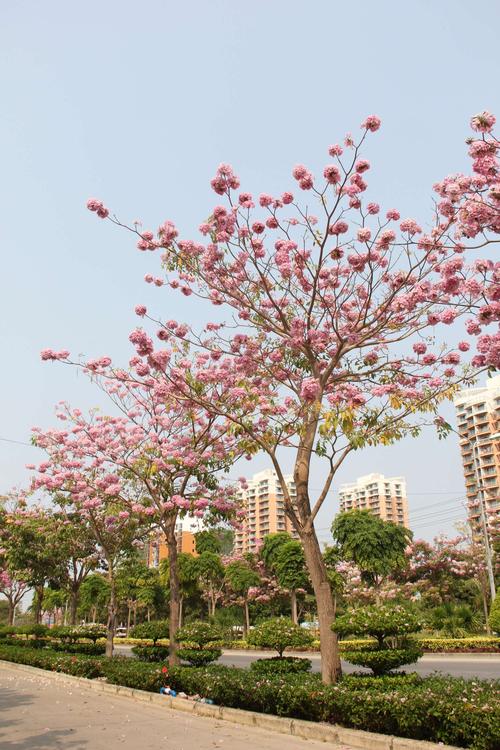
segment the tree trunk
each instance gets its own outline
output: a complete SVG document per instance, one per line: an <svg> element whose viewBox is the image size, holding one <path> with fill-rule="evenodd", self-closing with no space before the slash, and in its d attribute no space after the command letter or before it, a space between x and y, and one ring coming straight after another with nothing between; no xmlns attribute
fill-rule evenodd
<svg viewBox="0 0 500 750"><path fill-rule="evenodd" d="M292 621L296 624L298 623L297 608L297 597L296 592L293 588L290 592L291 602L291 617Z"/></svg>
<svg viewBox="0 0 500 750"><path fill-rule="evenodd" d="M72 588L70 596L70 625L75 626L77 622L78 595L78 588Z"/></svg>
<svg viewBox="0 0 500 750"><path fill-rule="evenodd" d="M14 625L15 613L15 605L12 599L8 599L8 623L9 627Z"/></svg>
<svg viewBox="0 0 500 750"><path fill-rule="evenodd" d="M96 623L97 619L97 607L95 604L91 609L91 613L92 623Z"/></svg>
<svg viewBox="0 0 500 750"><path fill-rule="evenodd" d="M116 622L116 595L113 565L108 561L109 570L108 571L108 579L110 586L110 596L108 606L107 636L106 639L106 649L105 653L106 657L113 657L114 641L114 637Z"/></svg>
<svg viewBox="0 0 500 750"><path fill-rule="evenodd" d="M169 665L176 665L180 662L177 653L178 646L176 638L176 634L179 627L180 617L180 586L178 573L177 558L178 554L177 549L177 540L175 534L175 519L165 528L168 551L169 561L170 602L169 637Z"/></svg>
<svg viewBox="0 0 500 750"><path fill-rule="evenodd" d="M148 605L147 610L147 620L149 623L151 619L151 615L150 608Z"/></svg>
<svg viewBox="0 0 500 750"><path fill-rule="evenodd" d="M306 532L300 532L306 562L316 599L320 633L322 681L326 684L336 683L341 675L341 668L337 635L330 629L335 617L335 606L325 566L315 531Z"/></svg>
<svg viewBox="0 0 500 750"><path fill-rule="evenodd" d="M246 638L247 635L250 629L250 622L249 611L248 602L246 598L244 601L245 622L244 627L244 637Z"/></svg>
<svg viewBox="0 0 500 750"><path fill-rule="evenodd" d="M127 603L127 627L126 634L127 632L127 637L129 636L131 620L131 608L129 603Z"/></svg>
<svg viewBox="0 0 500 750"><path fill-rule="evenodd" d="M43 585L35 587L36 598L35 605L35 610L34 614L35 618L35 623L40 625L42 617L42 609L44 594L44 589Z"/></svg>

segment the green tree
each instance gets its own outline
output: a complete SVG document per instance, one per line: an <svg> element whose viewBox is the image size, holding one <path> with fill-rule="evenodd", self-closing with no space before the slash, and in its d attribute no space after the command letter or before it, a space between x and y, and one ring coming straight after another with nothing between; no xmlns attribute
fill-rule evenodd
<svg viewBox="0 0 500 750"><path fill-rule="evenodd" d="M220 554L222 546L221 542L215 530L203 530L195 533L195 546L196 552L200 555L205 552Z"/></svg>
<svg viewBox="0 0 500 750"><path fill-rule="evenodd" d="M302 545L298 541L290 540L278 548L273 567L279 585L290 592L292 620L296 625L298 621L297 610L297 589L308 587L309 581Z"/></svg>
<svg viewBox="0 0 500 750"><path fill-rule="evenodd" d="M259 585L260 581L260 577L257 572L252 569L247 561L243 560L235 560L226 565L225 575L225 579L231 591L243 600L245 617L244 626L244 634L246 635L250 628L250 622L248 602L248 597L250 589Z"/></svg>
<svg viewBox="0 0 500 750"><path fill-rule="evenodd" d="M224 583L224 567L220 556L214 552L208 551L203 551L196 561L196 565L198 573L198 581L204 595L207 599L208 603L208 611L209 617L214 616L216 608L217 601L221 594Z"/></svg>
<svg viewBox="0 0 500 750"><path fill-rule="evenodd" d="M98 622L100 616L107 607L110 593L110 587L108 582L102 573L95 573L88 576L81 586L80 591L79 609L86 619L89 616L92 623Z"/></svg>
<svg viewBox="0 0 500 750"><path fill-rule="evenodd" d="M332 525L332 534L338 545L340 554L344 560L352 562L358 567L365 583L374 587L376 592L376 600L379 604L379 590L382 583L387 576L406 566L405 551L412 539L413 535L411 531L390 521L386 521L366 510L353 510L337 515Z"/></svg>

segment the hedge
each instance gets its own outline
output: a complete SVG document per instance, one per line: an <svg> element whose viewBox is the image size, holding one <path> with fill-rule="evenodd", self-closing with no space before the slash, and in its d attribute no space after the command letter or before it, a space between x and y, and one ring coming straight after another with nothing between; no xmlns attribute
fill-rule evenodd
<svg viewBox="0 0 500 750"><path fill-rule="evenodd" d="M64 655L47 649L35 650L0 643L0 658L15 662L84 677L104 677L111 683L149 691L157 691L166 684L177 690L210 698L217 704L294 718L335 723L349 727L404 737L445 743L477 750L496 750L498 746L500 719L497 681L468 680L437 676L422 678L414 674L381 677L347 676L336 686L323 685L318 675L306 674L256 677L251 671L220 666L202 668L188 667L168 667L150 664L119 657L111 659Z"/></svg>
<svg viewBox="0 0 500 750"><path fill-rule="evenodd" d="M422 636L416 636L415 639L421 647L424 652L457 652L500 653L500 637L474 636L463 638L442 638ZM377 641L370 639L347 639L339 641L340 652L356 650L357 651L368 648ZM251 646L244 640L230 642L228 647L233 649L248 650L257 650L256 646ZM320 641L314 640L310 648L294 648L293 652L310 651L320 652Z"/></svg>

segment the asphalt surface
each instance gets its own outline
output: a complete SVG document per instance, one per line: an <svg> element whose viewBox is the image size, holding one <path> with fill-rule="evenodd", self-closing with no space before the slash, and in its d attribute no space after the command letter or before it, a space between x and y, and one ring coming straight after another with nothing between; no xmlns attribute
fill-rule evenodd
<svg viewBox="0 0 500 750"><path fill-rule="evenodd" d="M500 679L500 655L494 654L452 654L448 655L426 654L415 664L402 669L418 673L423 676L438 672L455 677L492 679ZM272 652L244 651L225 651L217 663L244 668L248 668L251 662L259 658L272 657ZM312 671L320 671L320 658L318 653L296 654L312 659ZM131 646L118 644L114 650L117 655L131 656ZM364 670L342 661L343 669L347 674L356 671L364 671L369 674L371 670Z"/></svg>
<svg viewBox="0 0 500 750"><path fill-rule="evenodd" d="M191 715L159 706L136 702L131 698L102 694L68 681L24 673L1 665L0 670L0 749L5 750L141 750L254 750L283 750L284 744L288 750L324 750L325 743L276 733L254 727L242 726L225 721ZM336 744L331 746L333 750L353 750L347 746Z"/></svg>

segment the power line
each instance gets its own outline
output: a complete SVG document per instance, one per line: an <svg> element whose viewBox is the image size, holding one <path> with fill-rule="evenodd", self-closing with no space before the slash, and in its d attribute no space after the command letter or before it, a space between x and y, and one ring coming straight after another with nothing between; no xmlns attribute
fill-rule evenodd
<svg viewBox="0 0 500 750"><path fill-rule="evenodd" d="M31 447L38 447L30 443L29 443L17 440L6 438L0 437L0 441L16 444L23 445Z"/></svg>

